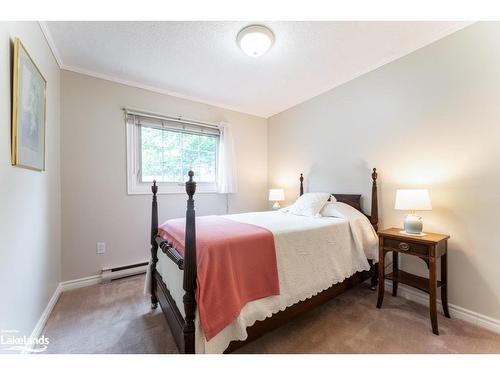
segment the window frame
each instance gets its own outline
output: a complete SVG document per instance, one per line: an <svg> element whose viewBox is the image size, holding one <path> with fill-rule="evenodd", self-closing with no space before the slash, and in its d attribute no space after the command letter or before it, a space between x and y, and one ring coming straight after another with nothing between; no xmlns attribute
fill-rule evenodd
<svg viewBox="0 0 500 375"><path fill-rule="evenodd" d="M130 121L127 115L125 119L126 125L126 134L127 142L126 146L127 158L127 194L132 195L151 194L151 188L152 182L141 182L142 166L142 148L141 131L142 125L137 125L135 121ZM217 193L217 188L219 156L219 144L220 136L212 135L217 138L216 145L215 182L201 182L197 181L197 193ZM157 181L158 188L158 194L185 194L185 182L161 182ZM187 131L184 133L196 133ZM175 131L173 128L171 131Z"/></svg>

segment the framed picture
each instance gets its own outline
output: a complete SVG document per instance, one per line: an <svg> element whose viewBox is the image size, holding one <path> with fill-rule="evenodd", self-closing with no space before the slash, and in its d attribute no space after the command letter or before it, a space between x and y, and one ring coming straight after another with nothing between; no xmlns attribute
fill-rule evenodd
<svg viewBox="0 0 500 375"><path fill-rule="evenodd" d="M41 171L45 170L45 134L46 112L46 81L19 39L16 38L14 42L13 75L12 106L12 165L31 169Z"/></svg>

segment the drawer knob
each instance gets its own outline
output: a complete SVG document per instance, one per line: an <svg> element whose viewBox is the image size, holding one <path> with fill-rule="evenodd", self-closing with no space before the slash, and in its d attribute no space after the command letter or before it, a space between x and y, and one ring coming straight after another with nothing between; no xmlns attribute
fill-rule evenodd
<svg viewBox="0 0 500 375"><path fill-rule="evenodd" d="M400 250L404 251L408 251L410 248L409 244L404 242L400 242L398 246Z"/></svg>

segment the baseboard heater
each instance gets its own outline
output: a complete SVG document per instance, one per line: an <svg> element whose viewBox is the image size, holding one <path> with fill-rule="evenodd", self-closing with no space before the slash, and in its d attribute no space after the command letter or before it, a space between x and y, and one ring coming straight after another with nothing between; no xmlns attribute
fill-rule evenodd
<svg viewBox="0 0 500 375"><path fill-rule="evenodd" d="M112 280L129 276L145 273L147 269L149 262L142 262L135 264L129 265L112 268L107 269L103 269L101 276L103 282L108 282Z"/></svg>

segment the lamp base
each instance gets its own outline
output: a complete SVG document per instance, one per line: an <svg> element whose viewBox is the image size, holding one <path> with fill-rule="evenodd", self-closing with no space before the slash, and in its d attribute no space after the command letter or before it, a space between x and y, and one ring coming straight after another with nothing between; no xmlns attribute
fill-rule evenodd
<svg viewBox="0 0 500 375"><path fill-rule="evenodd" d="M277 210L281 208L281 207L278 201L275 201L275 202L272 207L273 210Z"/></svg>
<svg viewBox="0 0 500 375"><path fill-rule="evenodd" d="M405 219L404 222L404 230L407 234L414 235L418 235L422 233L423 226L423 222L421 217L417 215L413 214L408 214Z"/></svg>

